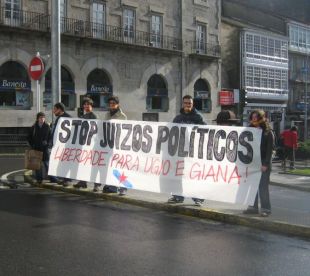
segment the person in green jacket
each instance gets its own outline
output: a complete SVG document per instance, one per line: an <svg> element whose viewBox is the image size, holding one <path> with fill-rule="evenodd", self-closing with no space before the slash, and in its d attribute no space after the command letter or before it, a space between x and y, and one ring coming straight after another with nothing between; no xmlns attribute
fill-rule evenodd
<svg viewBox="0 0 310 276"><path fill-rule="evenodd" d="M119 98L116 96L112 96L108 98L109 111L107 114L105 119L108 120L118 119L119 120L127 120L127 116L123 112L120 107L120 105ZM103 188L103 193L119 193L119 195L125 195L127 190L125 187L118 187L110 185L105 185Z"/></svg>

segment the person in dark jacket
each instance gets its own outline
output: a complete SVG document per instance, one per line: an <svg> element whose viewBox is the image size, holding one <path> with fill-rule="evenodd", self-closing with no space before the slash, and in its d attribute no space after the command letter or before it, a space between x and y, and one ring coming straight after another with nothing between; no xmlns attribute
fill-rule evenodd
<svg viewBox="0 0 310 276"><path fill-rule="evenodd" d="M175 117L173 121L173 123L186 124L191 124L206 125L200 113L194 108L192 96L188 95L184 95L182 99L182 109L180 110L180 114ZM168 203L181 203L184 201L184 197L182 196L177 195L173 195L168 199ZM200 206L204 203L204 199L194 198L191 199L195 202L195 205Z"/></svg>
<svg viewBox="0 0 310 276"><path fill-rule="evenodd" d="M52 147L53 145L54 136L55 130L57 126L60 117L72 117L65 111L65 107L63 103L59 102L55 104L53 108L53 112L56 117L56 119L52 127L51 133L49 146ZM57 181L57 183L64 186L65 187L69 186L70 184L71 179L65 178L62 179Z"/></svg>
<svg viewBox="0 0 310 276"><path fill-rule="evenodd" d="M274 141L274 136L270 127L270 126L265 117L265 114L263 110L255 110L251 112L249 119L250 121L250 127L262 128L262 133L260 149L261 155L261 169L262 173L259 185L259 190L256 196L255 201L253 206L249 206L243 213L246 214L259 214L258 205L258 194L259 194L261 206L261 216L266 217L271 214L271 207L269 193L269 187L271 168L271 163Z"/></svg>
<svg viewBox="0 0 310 276"><path fill-rule="evenodd" d="M53 141L55 130L57 126L57 124L59 120L59 118L64 117L72 117L65 111L65 107L63 103L59 102L55 104L53 108L53 112L56 117L56 119L52 126L51 137L51 145L53 145Z"/></svg>
<svg viewBox="0 0 310 276"><path fill-rule="evenodd" d="M39 112L36 116L36 120L35 122L30 129L28 136L28 142L31 148L35 150L43 152L43 158L42 158L43 167L42 166L41 169L35 171L35 175L36 181L40 184L42 183L43 177L43 168L44 166L44 168L47 174L48 170L49 153L48 150L48 141L50 134L50 126L45 121L45 115L43 112Z"/></svg>
<svg viewBox="0 0 310 276"><path fill-rule="evenodd" d="M91 98L87 97L85 97L82 102L83 110L83 115L79 117L85 119L97 119L97 117L95 113L93 111L93 101ZM87 188L87 182L85 181L80 181L76 184L72 186L75 188ZM102 184L96 183L95 182L93 190L94 192L98 192L101 185Z"/></svg>

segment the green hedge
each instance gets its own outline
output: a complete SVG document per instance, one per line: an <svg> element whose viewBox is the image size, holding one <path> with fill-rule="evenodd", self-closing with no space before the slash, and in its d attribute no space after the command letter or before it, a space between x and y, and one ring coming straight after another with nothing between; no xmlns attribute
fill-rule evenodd
<svg viewBox="0 0 310 276"><path fill-rule="evenodd" d="M310 157L310 141L309 139L304 142L299 142L299 146L296 152L296 158L309 159Z"/></svg>

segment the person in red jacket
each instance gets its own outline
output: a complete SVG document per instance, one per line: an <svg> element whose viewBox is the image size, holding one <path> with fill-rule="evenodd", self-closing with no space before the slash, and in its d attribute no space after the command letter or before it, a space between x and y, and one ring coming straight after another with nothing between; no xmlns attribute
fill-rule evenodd
<svg viewBox="0 0 310 276"><path fill-rule="evenodd" d="M284 151L282 163L282 166L285 170L286 166L286 160L289 159L290 161L290 169L294 169L295 167L295 150L297 149L298 145L298 140L297 127L292 125L291 129L284 130L281 134L281 138L283 143Z"/></svg>

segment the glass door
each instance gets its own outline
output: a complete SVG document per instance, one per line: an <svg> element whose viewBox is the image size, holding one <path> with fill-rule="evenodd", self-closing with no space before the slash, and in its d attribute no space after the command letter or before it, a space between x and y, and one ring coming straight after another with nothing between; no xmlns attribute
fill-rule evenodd
<svg viewBox="0 0 310 276"><path fill-rule="evenodd" d="M92 5L92 36L96 38L104 38L105 30L105 6L103 3L99 3L95 2Z"/></svg>
<svg viewBox="0 0 310 276"><path fill-rule="evenodd" d="M199 53L206 53L206 26L199 24L197 26L196 40L197 48L196 46L196 51Z"/></svg>
<svg viewBox="0 0 310 276"><path fill-rule="evenodd" d="M125 42L132 43L134 39L134 35L135 19L135 14L134 10L130 9L125 9L123 15L123 32L124 40Z"/></svg>
<svg viewBox="0 0 310 276"><path fill-rule="evenodd" d="M67 16L67 1L65 0L60 0L60 17L61 25L60 29L61 27L61 32L66 32L67 28L66 20Z"/></svg>
<svg viewBox="0 0 310 276"><path fill-rule="evenodd" d="M161 47L162 39L162 16L154 15L152 15L151 28L151 46L156 47Z"/></svg>

